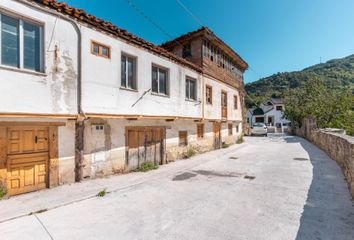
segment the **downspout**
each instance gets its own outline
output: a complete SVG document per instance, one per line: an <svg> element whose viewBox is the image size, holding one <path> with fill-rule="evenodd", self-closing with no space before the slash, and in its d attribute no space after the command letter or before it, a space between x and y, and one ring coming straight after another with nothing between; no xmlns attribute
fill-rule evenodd
<svg viewBox="0 0 354 240"><path fill-rule="evenodd" d="M77 121L75 125L75 181L80 182L83 178L83 166L84 134L84 121L86 117L82 109L82 36L81 31L79 26L75 20L69 17L54 10L49 9L35 5L36 0L32 1L24 0L15 0L27 6L35 9L49 14L56 17L60 16L60 18L65 20L71 23L77 33L78 38L77 47L77 92L77 106L78 116Z"/></svg>

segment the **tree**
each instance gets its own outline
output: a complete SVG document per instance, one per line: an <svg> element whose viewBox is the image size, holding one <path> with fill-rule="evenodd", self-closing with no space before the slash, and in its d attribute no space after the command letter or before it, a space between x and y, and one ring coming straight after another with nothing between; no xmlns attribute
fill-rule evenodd
<svg viewBox="0 0 354 240"><path fill-rule="evenodd" d="M332 89L326 86L324 82L319 78L314 77L310 79L304 87L290 90L285 98L286 102L286 108L283 116L293 122L293 126L300 127L303 118L310 115L316 117L317 125L321 128L342 128L346 130L349 135L354 135L354 115L353 111L354 105L354 97L350 89Z"/></svg>

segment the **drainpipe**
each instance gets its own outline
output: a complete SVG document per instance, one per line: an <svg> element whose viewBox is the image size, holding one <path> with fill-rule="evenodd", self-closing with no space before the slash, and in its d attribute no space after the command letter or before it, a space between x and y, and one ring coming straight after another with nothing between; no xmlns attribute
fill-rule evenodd
<svg viewBox="0 0 354 240"><path fill-rule="evenodd" d="M60 16L60 18L65 20L71 23L77 33L78 38L77 47L77 66L78 70L77 77L77 104L78 116L77 121L75 125L75 181L80 182L83 178L83 166L84 134L84 127L85 115L82 109L82 38L81 31L79 26L75 20L63 14L61 14L54 10L48 9L44 6L40 6L33 4L37 1L31 2L27 0L15 0L31 8L35 8L36 10L41 11L56 17Z"/></svg>

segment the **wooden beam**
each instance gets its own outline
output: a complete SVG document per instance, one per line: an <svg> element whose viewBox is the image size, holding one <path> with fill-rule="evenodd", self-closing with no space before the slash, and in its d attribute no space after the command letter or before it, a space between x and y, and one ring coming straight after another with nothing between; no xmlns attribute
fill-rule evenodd
<svg viewBox="0 0 354 240"><path fill-rule="evenodd" d="M49 129L49 188L55 187L59 185L59 168L58 147L58 127L56 126L50 126Z"/></svg>
<svg viewBox="0 0 354 240"><path fill-rule="evenodd" d="M78 182L82 181L83 177L83 172L84 152L84 130L85 126L84 121L78 121L80 122L76 122L75 127L75 181Z"/></svg>
<svg viewBox="0 0 354 240"><path fill-rule="evenodd" d="M47 118L66 119L76 119L78 115L74 114L56 114L38 113L6 113L0 112L0 117L3 118Z"/></svg>
<svg viewBox="0 0 354 240"><path fill-rule="evenodd" d="M36 122L18 121L0 121L0 126L66 126L66 122Z"/></svg>

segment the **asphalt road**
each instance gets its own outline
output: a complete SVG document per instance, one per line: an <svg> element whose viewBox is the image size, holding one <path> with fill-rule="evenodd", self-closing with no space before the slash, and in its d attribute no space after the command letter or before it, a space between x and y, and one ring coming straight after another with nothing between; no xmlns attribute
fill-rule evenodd
<svg viewBox="0 0 354 240"><path fill-rule="evenodd" d="M136 173L91 181L25 195L0 202L0 215L4 215L0 227L0 239L87 239L214 239L277 239L281 240L302 239L306 240L319 239L354 240L354 205L339 167L323 152L305 140L295 137L272 136L274 137L249 137L244 144L234 146L163 166L159 169L146 173ZM94 197L92 192L107 186L108 193L102 197ZM46 212L29 215L21 214L43 207L49 208Z"/></svg>

